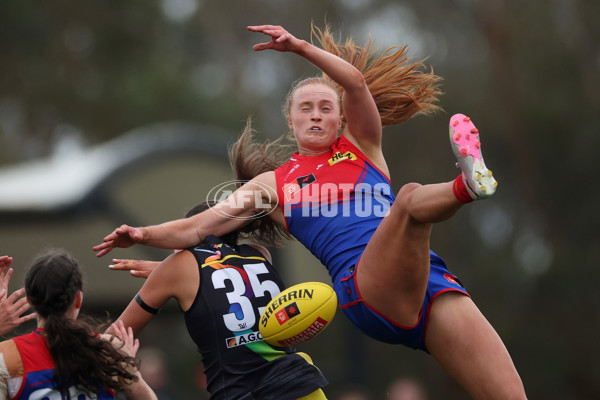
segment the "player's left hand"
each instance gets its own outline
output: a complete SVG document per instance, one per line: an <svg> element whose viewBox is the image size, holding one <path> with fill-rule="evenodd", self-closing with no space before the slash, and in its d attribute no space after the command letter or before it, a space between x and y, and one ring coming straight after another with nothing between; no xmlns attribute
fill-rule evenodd
<svg viewBox="0 0 600 400"><path fill-rule="evenodd" d="M122 320L118 320L111 325L111 329L112 333L122 341L124 345L124 348L130 357L135 357L139 348L139 339L134 338L133 331L131 327L125 328L124 324Z"/></svg>
<svg viewBox="0 0 600 400"><path fill-rule="evenodd" d="M160 263L160 262L142 260L124 259L113 259L113 264L108 266L112 270L116 270L129 271L132 276L140 278L147 278L150 274Z"/></svg>

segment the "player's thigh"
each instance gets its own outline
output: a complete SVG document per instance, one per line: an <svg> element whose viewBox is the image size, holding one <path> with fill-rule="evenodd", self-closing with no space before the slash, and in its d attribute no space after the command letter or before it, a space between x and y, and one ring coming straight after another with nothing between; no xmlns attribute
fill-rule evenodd
<svg viewBox="0 0 600 400"><path fill-rule="evenodd" d="M506 348L498 334L469 297L456 293L446 293L437 298L432 306L425 334L425 342L429 351L448 372L476 399L524 399L525 395L522 383Z"/></svg>
<svg viewBox="0 0 600 400"><path fill-rule="evenodd" d="M410 195L409 191L403 187L397 199L390 209L390 214L383 219L370 239L361 257L357 267L356 278L359 291L368 304L378 310L391 319L403 325L412 325L418 317L428 283L430 258L429 241L432 225L415 223L405 211L404 197Z"/></svg>

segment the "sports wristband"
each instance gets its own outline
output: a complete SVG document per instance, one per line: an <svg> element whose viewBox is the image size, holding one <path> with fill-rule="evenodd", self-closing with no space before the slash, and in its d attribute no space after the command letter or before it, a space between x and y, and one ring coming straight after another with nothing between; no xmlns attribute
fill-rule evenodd
<svg viewBox="0 0 600 400"><path fill-rule="evenodd" d="M135 297L136 302L138 303L141 308L150 313L156 315L160 310L161 309L157 309L150 306L143 301L138 293Z"/></svg>

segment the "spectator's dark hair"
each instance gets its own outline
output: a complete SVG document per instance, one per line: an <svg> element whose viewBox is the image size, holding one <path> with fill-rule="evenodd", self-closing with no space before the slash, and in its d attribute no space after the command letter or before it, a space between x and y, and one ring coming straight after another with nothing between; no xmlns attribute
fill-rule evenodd
<svg viewBox="0 0 600 400"><path fill-rule="evenodd" d="M98 333L105 328L92 318L83 316L75 320L66 317L65 314L76 298L77 293L82 290L83 284L82 275L76 260L65 252L54 249L43 254L34 260L26 275L25 282L26 295L38 316L46 320L43 329L46 335L48 347L55 364L53 383L63 396L70 400L69 387L74 386L92 393L108 389L119 391L138 378L128 371L131 366L137 367L137 361L114 347L111 343L101 338Z"/></svg>

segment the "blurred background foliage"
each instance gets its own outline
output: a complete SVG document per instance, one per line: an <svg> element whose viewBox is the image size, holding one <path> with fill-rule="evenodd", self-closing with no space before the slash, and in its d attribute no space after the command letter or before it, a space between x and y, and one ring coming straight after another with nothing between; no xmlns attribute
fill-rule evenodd
<svg viewBox="0 0 600 400"><path fill-rule="evenodd" d="M143 126L176 121L218 127L234 140L250 114L261 138L276 138L287 131L280 109L285 94L294 80L317 72L310 64L294 55L252 52L252 45L265 39L244 29L248 24L281 24L298 37L309 39L311 21L320 26L326 22L343 37L352 36L358 44L366 42L370 34L379 48L408 44L413 59L424 59L444 80L440 104L446 111L430 118L416 117L402 125L385 128L384 146L396 191L409 180L424 183L452 180L457 174L447 140L447 122L452 113L470 114L483 134L485 159L500 181L498 194L490 201L465 207L455 218L435 228L431 247L448 261L507 344L531 398L600 399L600 348L597 343L600 332L596 277L600 194L594 178L600 135L600 2L588 0L479 0L425 0L418 2L391 0L293 0L211 1L205 0L55 1L7 0L0 3L0 169L96 146ZM413 376L423 382L432 398L467 399L429 356L363 338L340 314L328 332L304 346L329 378L331 399L349 381L364 387L373 399L383 398L387 384L397 376ZM73 229L68 214L39 226L34 223L17 224L3 213L0 222L1 253L30 254L29 241L51 245L53 238L44 236L50 229L77 230L79 243L64 234L65 246L93 258L90 248L122 220L104 220L97 212L94 228L81 216ZM175 307L147 334L146 341L166 350L172 379L182 398L198 398L200 391L186 372L197 367L200 358L192 354ZM179 198L196 195L170 211L168 219L181 217L186 207L202 200L183 183L160 175L160 167L146 166L152 190ZM162 201L151 217L137 216L139 224L162 223L160 212L178 199ZM141 208L149 190L138 190L121 201ZM314 280L316 276L294 275L285 261L280 268L289 281ZM105 297L116 316L129 299ZM304 260L307 254L283 250L280 257ZM215 184L231 175L224 161ZM96 299L89 309L99 313L107 308ZM189 160L186 169L206 168ZM11 187L0 187L0 196L11 191ZM135 178L124 185L136 186Z"/></svg>

